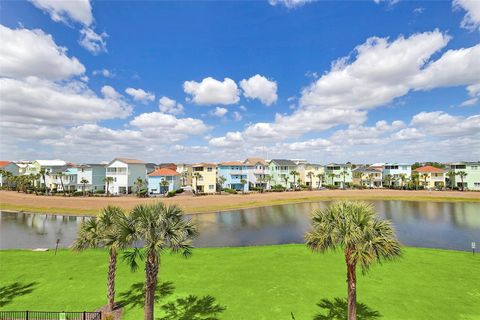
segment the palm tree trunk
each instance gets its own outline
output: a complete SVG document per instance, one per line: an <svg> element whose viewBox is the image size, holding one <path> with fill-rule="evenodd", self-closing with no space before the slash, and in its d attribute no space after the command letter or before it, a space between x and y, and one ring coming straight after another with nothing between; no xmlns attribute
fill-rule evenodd
<svg viewBox="0 0 480 320"><path fill-rule="evenodd" d="M114 249L110 248L109 253L109 259L108 280L107 288L108 310L112 312L115 306L115 283L116 271L117 257L117 253Z"/></svg>
<svg viewBox="0 0 480 320"><path fill-rule="evenodd" d="M347 271L347 280L348 302L348 320L356 320L356 265L349 262L349 255L348 253L346 257Z"/></svg>
<svg viewBox="0 0 480 320"><path fill-rule="evenodd" d="M149 252L146 263L145 272L146 272L145 291L144 314L144 320L154 320L154 312L155 294L157 282L157 278L159 267L160 262L155 252Z"/></svg>

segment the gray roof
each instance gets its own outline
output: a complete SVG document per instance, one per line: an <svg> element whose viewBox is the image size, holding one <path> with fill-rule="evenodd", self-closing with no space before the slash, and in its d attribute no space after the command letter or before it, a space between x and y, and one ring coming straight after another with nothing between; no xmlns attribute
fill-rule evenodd
<svg viewBox="0 0 480 320"><path fill-rule="evenodd" d="M354 169L351 171L366 173L379 173L382 171L378 170L372 168L364 167L358 167Z"/></svg>
<svg viewBox="0 0 480 320"><path fill-rule="evenodd" d="M272 159L271 162L273 162L277 164L277 165L284 166L296 166L298 165L294 162L290 160L284 159Z"/></svg>

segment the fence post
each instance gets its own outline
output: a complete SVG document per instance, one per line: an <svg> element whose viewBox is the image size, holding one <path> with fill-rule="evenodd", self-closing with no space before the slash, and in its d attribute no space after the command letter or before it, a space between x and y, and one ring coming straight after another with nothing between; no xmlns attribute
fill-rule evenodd
<svg viewBox="0 0 480 320"><path fill-rule="evenodd" d="M83 320L86 320L86 313L84 310L83 315Z"/></svg>
<svg viewBox="0 0 480 320"><path fill-rule="evenodd" d="M27 309L26 314L26 320L29 320L29 312Z"/></svg>

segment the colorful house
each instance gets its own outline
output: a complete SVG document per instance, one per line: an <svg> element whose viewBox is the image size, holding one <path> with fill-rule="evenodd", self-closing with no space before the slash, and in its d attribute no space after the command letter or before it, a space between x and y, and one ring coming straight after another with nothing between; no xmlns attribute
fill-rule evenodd
<svg viewBox="0 0 480 320"><path fill-rule="evenodd" d="M382 171L384 181L383 184L385 186L406 186L407 180L411 179L411 172L412 172L410 164L402 163L385 163L383 167L383 173Z"/></svg>
<svg viewBox="0 0 480 320"><path fill-rule="evenodd" d="M270 174L268 162L261 158L247 158L244 162L245 164L249 164L253 166L252 169L248 171L248 179L251 185L255 187L260 188L269 189L271 184L269 178L270 178Z"/></svg>
<svg viewBox="0 0 480 320"><path fill-rule="evenodd" d="M271 185L280 185L286 188L291 188L298 184L297 180L299 177L299 175L293 176L292 172L298 172L297 170L298 168L296 163L290 160L282 159L272 159L269 164L269 168L271 180Z"/></svg>
<svg viewBox="0 0 480 320"><path fill-rule="evenodd" d="M463 177L463 188L469 190L473 190L480 191L480 162L459 162L457 163L452 163L447 165L447 169L456 174L453 177L453 185L461 189L462 187L462 175Z"/></svg>
<svg viewBox="0 0 480 320"><path fill-rule="evenodd" d="M250 172L253 171L254 166L252 164L235 161L233 162L223 162L217 165L217 178L220 185L224 188L228 188L233 189L237 191L246 192L249 190L249 184L252 182L249 179L251 175Z"/></svg>
<svg viewBox="0 0 480 320"><path fill-rule="evenodd" d="M88 181L85 184L85 190L93 192L98 191L105 191L105 182L104 180L106 176L106 164L82 164L77 166L77 190L83 190L84 184L82 181Z"/></svg>
<svg viewBox="0 0 480 320"><path fill-rule="evenodd" d="M56 173L63 172L73 165L61 160L55 159L57 160L36 160L32 163L32 167L30 169L30 173L36 174L45 173L38 179L37 185L45 187L50 190L58 189L57 184Z"/></svg>
<svg viewBox="0 0 480 320"><path fill-rule="evenodd" d="M106 165L106 178L112 178L113 181L108 184L108 192L111 194L129 194L135 191L135 183L140 179L146 184L147 168L145 162L136 159L122 158L116 158Z"/></svg>
<svg viewBox="0 0 480 320"><path fill-rule="evenodd" d="M164 168L159 168L152 172L148 174L148 194L165 194L171 191L175 191L181 189L181 174L171 168L163 167Z"/></svg>
<svg viewBox="0 0 480 320"><path fill-rule="evenodd" d="M200 163L192 165L192 170L193 174L192 179L192 186L195 192L202 193L215 193L217 189L217 181L216 164L210 163Z"/></svg>
<svg viewBox="0 0 480 320"><path fill-rule="evenodd" d="M52 188L60 192L61 191L73 191L77 190L77 167L70 167L63 171L56 172L50 174L51 176Z"/></svg>
<svg viewBox="0 0 480 320"><path fill-rule="evenodd" d="M371 167L367 167L361 166L363 167L358 167L352 170L352 183L355 185L360 185L365 187L374 188L381 188L382 186L383 178L382 174L382 170L377 168Z"/></svg>
<svg viewBox="0 0 480 320"><path fill-rule="evenodd" d="M310 188L314 189L318 189L322 187L323 182L325 178L325 174L324 167L319 164L303 163L299 163L298 166L298 171L300 175L300 179L302 184Z"/></svg>
<svg viewBox="0 0 480 320"><path fill-rule="evenodd" d="M192 186L192 177L193 173L192 166L191 164L179 163L177 164L176 165L176 170L181 176L181 180L182 186Z"/></svg>
<svg viewBox="0 0 480 320"><path fill-rule="evenodd" d="M343 188L352 183L352 166L350 163L344 164L330 163L325 168L325 180L327 184L332 185Z"/></svg>
<svg viewBox="0 0 480 320"><path fill-rule="evenodd" d="M446 170L438 168L431 166L425 166L417 168L413 171L419 174L419 184L424 187L428 189L441 189L445 187L446 177Z"/></svg>
<svg viewBox="0 0 480 320"><path fill-rule="evenodd" d="M0 187L3 187L8 181L8 176L18 176L19 174L19 167L15 162L7 161L0 161Z"/></svg>

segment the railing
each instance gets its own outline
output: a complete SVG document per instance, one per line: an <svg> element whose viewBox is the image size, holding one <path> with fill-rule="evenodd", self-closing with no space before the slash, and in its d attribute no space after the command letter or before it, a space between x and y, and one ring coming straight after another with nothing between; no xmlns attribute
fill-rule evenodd
<svg viewBox="0 0 480 320"><path fill-rule="evenodd" d="M59 312L37 311L0 311L0 320L101 320L101 312Z"/></svg>

